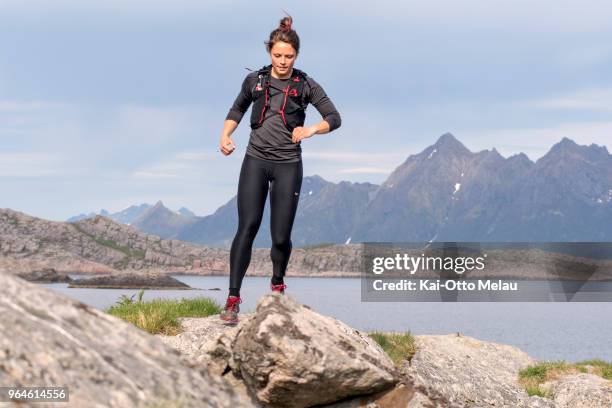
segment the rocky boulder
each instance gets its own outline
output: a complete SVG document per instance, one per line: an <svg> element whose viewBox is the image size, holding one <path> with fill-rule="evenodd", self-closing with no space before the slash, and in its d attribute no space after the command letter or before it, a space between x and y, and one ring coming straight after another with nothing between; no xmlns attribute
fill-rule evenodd
<svg viewBox="0 0 612 408"><path fill-rule="evenodd" d="M442 335L415 336L417 351L409 363L404 364L402 368L403 373L414 385L424 402L410 407L424 407L428 404L455 407L511 407L516 408L557 407L552 401L538 397L529 397L518 381L518 374L520 370L536 362L524 352L512 346L478 340L467 336L453 334Z"/></svg>
<svg viewBox="0 0 612 408"><path fill-rule="evenodd" d="M270 293L259 300L255 314L242 320L238 327L222 334L213 342L209 344L206 351L212 371L225 373L229 370L244 381L248 388L262 403L280 407L305 407L337 401L350 396L373 393L390 388L398 381L398 373L392 361L371 338L335 319L321 315L294 301L291 297Z"/></svg>
<svg viewBox="0 0 612 408"><path fill-rule="evenodd" d="M0 383L4 386L68 386L70 406L139 407L165 406L198 407L249 407L253 405L234 391L225 380L209 373L202 365L189 367L182 362L177 352L163 344L158 338L114 317L8 274L0 273L0 286L4 289L0 301Z"/></svg>
<svg viewBox="0 0 612 408"><path fill-rule="evenodd" d="M519 371L538 362L513 346L479 340L459 334L415 336L416 352L410 360L406 359L400 364L398 380L394 387L388 387L379 392L369 389L367 395L346 396L341 378L345 375L334 362L337 355L349 354L349 360L369 359L362 356L352 355L343 348L343 336L348 331L357 337L350 339L361 346L363 340L370 346L368 338L332 319L317 315L306 307L297 305L292 300L269 295L261 300L256 313L242 314L240 323L234 327L224 325L216 315L205 318L181 318L183 332L177 336L158 336L166 343L179 350L187 363L205 365L210 372L223 376L240 393L258 407L302 407L318 404L322 408L430 408L434 407L521 408L539 408L612 407L612 382L591 374L569 374L543 384L540 388L549 394L551 398L530 397L519 382ZM330 370L321 380L327 383L313 381L323 365ZM306 400L312 393L330 396L327 403L321 403L319 397ZM280 307L288 309L286 313L279 311ZM327 335L336 340L326 340Z"/></svg>
<svg viewBox="0 0 612 408"><path fill-rule="evenodd" d="M544 383L541 388L549 392L559 408L572 408L576 407L589 408L612 407L612 382L594 374L581 373L565 376L558 379Z"/></svg>

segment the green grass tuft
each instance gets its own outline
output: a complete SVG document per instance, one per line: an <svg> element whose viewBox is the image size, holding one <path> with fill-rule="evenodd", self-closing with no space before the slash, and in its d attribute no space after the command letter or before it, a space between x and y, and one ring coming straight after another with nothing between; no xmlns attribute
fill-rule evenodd
<svg viewBox="0 0 612 408"><path fill-rule="evenodd" d="M396 365L405 360L410 360L416 351L416 348L414 338L410 332L402 333L385 333L376 331L369 333L369 336L380 345L383 350L388 354L391 359Z"/></svg>
<svg viewBox="0 0 612 408"><path fill-rule="evenodd" d="M544 398L548 397L547 393L540 389L540 387L536 385L537 386L527 386L525 387L526 391L529 396L535 396L544 397Z"/></svg>
<svg viewBox="0 0 612 408"><path fill-rule="evenodd" d="M569 363L562 361L542 362L524 369L519 372L519 381L523 386L529 395L537 395L550 398L548 394L540 388L540 385L547 381L556 379L562 376L577 373L590 373L601 376L606 379L612 379L612 363L606 362L602 360L595 359L593 360L588 360L576 363Z"/></svg>
<svg viewBox="0 0 612 408"><path fill-rule="evenodd" d="M605 379L612 380L612 363L608 362L598 359L594 359L590 360L586 360L575 364L582 366L592 366L594 370L592 370L594 374L599 375ZM582 368L586 371L586 367L580 367Z"/></svg>
<svg viewBox="0 0 612 408"><path fill-rule="evenodd" d="M533 379L543 383L546 380L547 376L551 371L556 370L560 370L562 371L568 368L568 364L564 361L554 361L552 362L543 362L533 366L528 367L524 369L519 372L519 378L524 379Z"/></svg>
<svg viewBox="0 0 612 408"><path fill-rule="evenodd" d="M143 302L142 297L144 290L139 292L138 300L134 301L134 295L128 297L124 295L118 300L116 304L107 309L107 313L125 320L150 333L154 334L175 335L180 333L180 324L177 318L186 317L204 317L220 313L222 309L220 305L213 300L202 297L188 299L184 298L180 300L157 299L150 301Z"/></svg>

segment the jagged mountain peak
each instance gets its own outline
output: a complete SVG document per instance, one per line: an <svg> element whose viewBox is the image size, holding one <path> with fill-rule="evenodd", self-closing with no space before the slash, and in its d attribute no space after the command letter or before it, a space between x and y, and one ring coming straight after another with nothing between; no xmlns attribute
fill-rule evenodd
<svg viewBox="0 0 612 408"><path fill-rule="evenodd" d="M136 218L134 219L133 224L135 225L139 225L149 219L152 219L152 217L158 217L162 216L167 217L180 216L164 206L162 200L158 200L154 206L148 208L144 211Z"/></svg>
<svg viewBox="0 0 612 408"><path fill-rule="evenodd" d="M175 212L171 210L163 204L164 203L160 200L152 207L143 212L143 215L157 213L168 213L175 214Z"/></svg>
<svg viewBox="0 0 612 408"><path fill-rule="evenodd" d="M334 184L324 179L318 175L311 176L307 176L303 178L302 185L302 191L318 191L327 186L332 184Z"/></svg>
<svg viewBox="0 0 612 408"><path fill-rule="evenodd" d="M459 145L463 146L459 140L451 133L449 132L445 132L447 133L442 134L434 144L434 146L453 145L459 144Z"/></svg>
<svg viewBox="0 0 612 408"><path fill-rule="evenodd" d="M592 143L589 147L590 149L599 151L608 155L610 155L610 154L605 145L600 146L596 144Z"/></svg>
<svg viewBox="0 0 612 408"><path fill-rule="evenodd" d="M146 203L142 203L137 205L138 204L131 205L123 209L121 212L124 212L137 209L145 209L151 207L151 205Z"/></svg>
<svg viewBox="0 0 612 408"><path fill-rule="evenodd" d="M449 132L447 132L440 136L436 142L432 146L425 150L430 152L437 151L444 153L452 152L456 153L467 154L471 154L470 150L465 147L457 138Z"/></svg>
<svg viewBox="0 0 612 408"><path fill-rule="evenodd" d="M316 174L313 175L304 177L304 181L313 182L320 182L327 183L329 182L322 177Z"/></svg>
<svg viewBox="0 0 612 408"><path fill-rule="evenodd" d="M507 160L510 163L516 163L521 165L530 166L534 164L534 162L529 159L529 158L526 154L521 152L522 153L515 154L509 157Z"/></svg>
<svg viewBox="0 0 612 408"><path fill-rule="evenodd" d="M446 132L440 136L437 141L436 144L440 143L453 142L459 142L452 133L448 132Z"/></svg>
<svg viewBox="0 0 612 408"><path fill-rule="evenodd" d="M187 208L183 206L176 212L179 214L186 217L195 217L196 215L196 214Z"/></svg>
<svg viewBox="0 0 612 408"><path fill-rule="evenodd" d="M553 145L550 150L551 152L557 150L571 150L579 148L579 145L572 140L566 137L563 137L562 140Z"/></svg>
<svg viewBox="0 0 612 408"><path fill-rule="evenodd" d="M565 136L561 141L552 146L550 150L542 157L537 161L541 163L546 163L550 161L557 161L559 156L574 157L583 159L590 162L597 162L603 160L605 161L610 159L610 155L606 147L594 144L588 145L580 145Z"/></svg>
<svg viewBox="0 0 612 408"><path fill-rule="evenodd" d="M521 152L510 156L509 159L519 160L524 161L531 161L527 155L525 153Z"/></svg>
<svg viewBox="0 0 612 408"><path fill-rule="evenodd" d="M477 152L476 155L482 157L488 157L492 158L505 160L505 159L494 146L491 150L488 150L488 149Z"/></svg>

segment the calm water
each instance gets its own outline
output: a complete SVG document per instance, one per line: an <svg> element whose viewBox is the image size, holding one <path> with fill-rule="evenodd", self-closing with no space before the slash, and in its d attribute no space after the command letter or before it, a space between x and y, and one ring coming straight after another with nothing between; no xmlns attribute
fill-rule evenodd
<svg viewBox="0 0 612 408"><path fill-rule="evenodd" d="M300 302L308 305L320 313L332 316L359 330L410 331L414 334L445 334L458 332L480 339L515 345L537 359L576 361L595 358L612 361L612 303L575 302L569 303L537 303L493 302L466 303L418 302L361 302L361 279L305 278L287 278L288 293ZM207 296L223 304L227 295L228 277L175 276L176 278L199 290L153 290L145 291L144 299ZM66 284L44 284L56 291L100 309L108 308L123 294L130 296L138 290L128 290L73 288L69 289ZM259 277L245 277L241 291L243 311L253 311L258 298L269 291L269 278ZM216 292L213 288L223 289Z"/></svg>

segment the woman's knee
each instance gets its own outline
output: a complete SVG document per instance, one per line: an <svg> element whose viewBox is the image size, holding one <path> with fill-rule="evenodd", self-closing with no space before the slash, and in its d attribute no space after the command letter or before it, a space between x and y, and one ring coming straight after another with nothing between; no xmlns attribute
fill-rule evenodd
<svg viewBox="0 0 612 408"><path fill-rule="evenodd" d="M259 229L260 225L260 221L253 220L245 222L239 224L238 235L249 238L250 239L254 239Z"/></svg>
<svg viewBox="0 0 612 408"><path fill-rule="evenodd" d="M286 236L274 236L273 234L272 238L272 242L273 248L275 248L284 252L292 249L292 243L290 237Z"/></svg>

